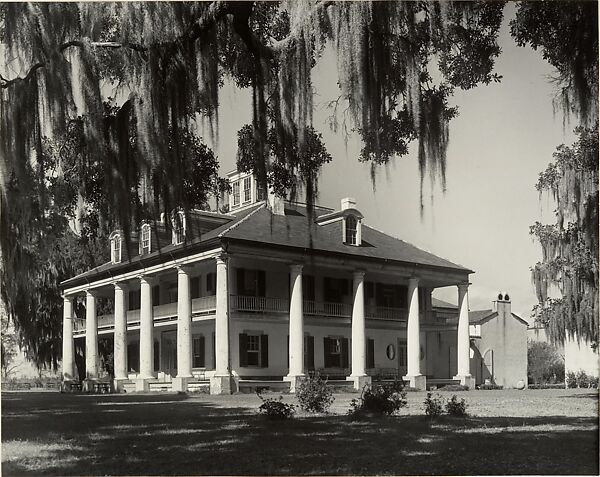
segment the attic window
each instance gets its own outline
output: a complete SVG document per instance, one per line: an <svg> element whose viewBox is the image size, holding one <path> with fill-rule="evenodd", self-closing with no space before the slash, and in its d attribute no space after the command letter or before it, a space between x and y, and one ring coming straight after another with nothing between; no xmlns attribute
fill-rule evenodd
<svg viewBox="0 0 600 477"><path fill-rule="evenodd" d="M186 226L185 215L183 211L179 211L174 214L173 221L173 228L172 241L174 245L180 244L184 242L185 238L186 230Z"/></svg>
<svg viewBox="0 0 600 477"><path fill-rule="evenodd" d="M119 232L115 232L110 236L111 244L111 259L112 263L120 263L122 256L121 236Z"/></svg>
<svg viewBox="0 0 600 477"><path fill-rule="evenodd" d="M140 252L140 254L147 254L151 252L151 229L149 224L143 224L141 228Z"/></svg>
<svg viewBox="0 0 600 477"><path fill-rule="evenodd" d="M347 244L352 245L359 245L358 240L358 222L354 215L348 215L345 220L345 240Z"/></svg>

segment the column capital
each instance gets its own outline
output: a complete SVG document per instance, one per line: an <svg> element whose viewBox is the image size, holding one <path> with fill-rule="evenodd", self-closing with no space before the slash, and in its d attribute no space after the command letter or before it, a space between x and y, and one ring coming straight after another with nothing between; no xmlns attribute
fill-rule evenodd
<svg viewBox="0 0 600 477"><path fill-rule="evenodd" d="M217 263L217 265L221 264L225 264L226 265L230 257L229 254L225 253L222 253L214 257Z"/></svg>
<svg viewBox="0 0 600 477"><path fill-rule="evenodd" d="M417 277L410 277L408 280L409 285L418 286L420 279Z"/></svg>
<svg viewBox="0 0 600 477"><path fill-rule="evenodd" d="M62 294L63 302L70 302L72 303L76 297L76 295L74 294L70 295Z"/></svg>
<svg viewBox="0 0 600 477"><path fill-rule="evenodd" d="M137 275L137 277L140 281L142 283L148 283L146 284L151 285L155 282L155 278L147 275L139 274L141 275Z"/></svg>
<svg viewBox="0 0 600 477"><path fill-rule="evenodd" d="M112 283L115 289L119 289L123 291L128 291L129 287L129 286L126 282L120 281L114 281Z"/></svg>
<svg viewBox="0 0 600 477"><path fill-rule="evenodd" d="M457 287L459 291L463 292L467 292L469 287L470 283L466 282L468 283L461 283L457 284Z"/></svg>
<svg viewBox="0 0 600 477"><path fill-rule="evenodd" d="M353 275L354 279L363 279L366 273L365 270L359 269L360 270L355 270L353 271Z"/></svg>
<svg viewBox="0 0 600 477"><path fill-rule="evenodd" d="M302 272L304 265L300 263L293 263L289 265L290 269L291 272L300 273Z"/></svg>
<svg viewBox="0 0 600 477"><path fill-rule="evenodd" d="M192 266L188 265L181 264L179 265L175 265L175 269L176 269L178 274L187 274L189 275L192 270Z"/></svg>

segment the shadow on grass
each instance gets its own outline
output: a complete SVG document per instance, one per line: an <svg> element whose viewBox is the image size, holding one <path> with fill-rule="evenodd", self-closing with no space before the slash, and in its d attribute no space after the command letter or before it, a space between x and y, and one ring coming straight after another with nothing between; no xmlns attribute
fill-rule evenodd
<svg viewBox="0 0 600 477"><path fill-rule="evenodd" d="M267 421L254 412L260 402L252 409L245 407L222 407L213 399L180 395L83 396L67 395L41 396L21 394L17 397L2 395L3 460L2 470L5 475L40 474L65 475L164 475L183 474L187 475L380 474L598 474L598 419L555 417L442 419L429 420L421 416L384 417L353 421L344 416L327 416L300 418L288 421Z"/></svg>
<svg viewBox="0 0 600 477"><path fill-rule="evenodd" d="M597 389L594 391L586 392L584 393L567 395L559 396L559 398L574 399L590 399L598 401L599 397L599 393Z"/></svg>

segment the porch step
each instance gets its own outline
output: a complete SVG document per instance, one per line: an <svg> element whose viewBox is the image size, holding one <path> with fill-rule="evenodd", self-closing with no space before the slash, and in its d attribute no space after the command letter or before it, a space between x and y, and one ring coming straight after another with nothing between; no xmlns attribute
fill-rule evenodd
<svg viewBox="0 0 600 477"><path fill-rule="evenodd" d="M188 392L205 393L210 393L210 381L206 379L194 379L187 382L187 388Z"/></svg>
<svg viewBox="0 0 600 477"><path fill-rule="evenodd" d="M247 379L241 379L238 384L238 388L240 393L253 393L258 390L262 390L282 392L289 392L290 387L290 383L286 381L280 380Z"/></svg>
<svg viewBox="0 0 600 477"><path fill-rule="evenodd" d="M148 388L150 392L155 391L171 391L172 389L172 382L170 381L156 381L152 380L148 382Z"/></svg>
<svg viewBox="0 0 600 477"><path fill-rule="evenodd" d="M128 380L124 380L122 383L122 388L124 393L132 393L136 391L136 385L134 381L129 379Z"/></svg>

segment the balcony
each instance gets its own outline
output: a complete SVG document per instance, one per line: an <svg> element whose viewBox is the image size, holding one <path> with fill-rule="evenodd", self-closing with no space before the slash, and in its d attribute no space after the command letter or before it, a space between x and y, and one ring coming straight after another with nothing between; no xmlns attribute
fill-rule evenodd
<svg viewBox="0 0 600 477"><path fill-rule="evenodd" d="M240 312L261 313L289 313L289 302L287 299L267 297L231 295L230 300L230 305L232 309Z"/></svg>
<svg viewBox="0 0 600 477"><path fill-rule="evenodd" d="M216 295L192 299L192 316L198 316L214 314L216 309ZM159 305L153 307L153 318L155 323L174 321L177 317L177 302ZM98 330L114 329L114 314L106 314L97 316ZM139 325L140 319L140 309L127 311L127 319L128 327ZM85 331L85 319L76 318L74 321L74 332L81 332Z"/></svg>

